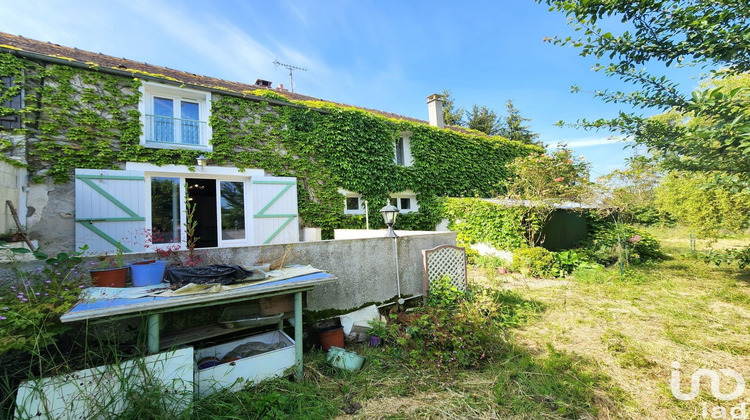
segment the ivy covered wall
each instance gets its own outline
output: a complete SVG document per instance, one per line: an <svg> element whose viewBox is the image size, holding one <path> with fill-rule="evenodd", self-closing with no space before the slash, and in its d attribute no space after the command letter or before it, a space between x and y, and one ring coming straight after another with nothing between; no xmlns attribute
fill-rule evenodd
<svg viewBox="0 0 750 420"><path fill-rule="evenodd" d="M509 176L505 164L517 156L542 151L538 147L524 145L497 137L474 136L407 121L392 119L359 109L344 107L325 102L290 102L288 106L270 104L258 96L287 101L273 91L254 91L253 98L213 93L211 118L213 152L205 154L210 164L243 168L260 168L275 176L294 176L298 178L299 209L302 225L322 227L326 231L341 227L364 227L364 216L343 215L343 198L337 191L341 188L360 194L371 203L386 203L389 194L411 189L417 196L420 211L399 216L399 229L433 229L442 217L441 197L490 197L502 193ZM126 161L193 166L200 151L146 148L140 145L139 78L154 79L156 75L133 74L133 78L110 74L94 67L83 68L33 61L8 54L0 54L0 75L11 75L24 90L23 129L13 132L24 136L25 144L0 143L6 156L20 151L26 158L27 169L35 182L70 183L74 168L119 168ZM400 135L409 135L414 165L405 167L394 164L394 143ZM372 223L379 223L378 204L370 207ZM15 92L0 92L0 103ZM12 112L0 107L0 113Z"/></svg>

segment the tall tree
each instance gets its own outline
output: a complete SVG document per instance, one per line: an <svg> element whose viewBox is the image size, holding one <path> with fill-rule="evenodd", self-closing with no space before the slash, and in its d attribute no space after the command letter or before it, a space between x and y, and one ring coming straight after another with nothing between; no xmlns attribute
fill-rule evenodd
<svg viewBox="0 0 750 420"><path fill-rule="evenodd" d="M506 138L528 144L536 144L539 134L531 131L528 126L522 125L526 121L530 121L530 119L522 117L519 110L513 104L512 100L507 100L506 107L508 113L507 117L502 122L497 134Z"/></svg>
<svg viewBox="0 0 750 420"><path fill-rule="evenodd" d="M491 135L495 135L499 132L501 125L500 119L494 111L484 106L474 104L472 109L468 114L468 120L466 126L469 128Z"/></svg>
<svg viewBox="0 0 750 420"><path fill-rule="evenodd" d="M745 89L722 90L711 86L688 95L681 93L677 83L664 76L646 71L642 66L659 62L667 66L699 66L721 69L713 72L714 78L723 78L750 71L750 3L744 1L666 0L617 1L603 0L535 0L569 16L569 22L581 37L547 38L549 42L559 45L571 45L580 49L580 56L590 56L611 62L595 65L594 69L636 85L638 89L632 92L604 90L594 94L605 101L664 111L672 110L701 119L706 122L697 129L623 112L616 119L580 120L580 125L589 128L607 128L617 130L633 137L636 141L662 153L681 157L671 161L674 166L697 171L720 170L726 178L745 188L750 184L750 160L745 152L750 150L750 93ZM619 33L609 32L606 28L620 28Z"/></svg>
<svg viewBox="0 0 750 420"><path fill-rule="evenodd" d="M459 126L463 126L464 124L463 117L466 112L464 108L455 108L454 98L452 97L452 93L449 89L444 89L442 93L443 99L443 112L444 122L446 125Z"/></svg>

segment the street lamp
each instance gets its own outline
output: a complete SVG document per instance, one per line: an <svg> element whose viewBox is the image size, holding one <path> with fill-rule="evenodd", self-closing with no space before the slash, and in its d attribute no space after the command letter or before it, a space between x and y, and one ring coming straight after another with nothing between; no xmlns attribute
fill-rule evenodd
<svg viewBox="0 0 750 420"><path fill-rule="evenodd" d="M399 212L398 208L397 208L391 204L388 204L380 210L383 217L384 223L388 226L388 230L386 234L387 237L397 237L393 229L396 219L396 217Z"/></svg>

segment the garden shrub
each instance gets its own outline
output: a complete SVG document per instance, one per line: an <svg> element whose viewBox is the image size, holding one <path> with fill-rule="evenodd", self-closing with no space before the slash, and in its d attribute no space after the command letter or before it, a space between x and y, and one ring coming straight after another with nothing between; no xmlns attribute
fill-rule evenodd
<svg viewBox="0 0 750 420"><path fill-rule="evenodd" d="M557 277L562 277L571 273L583 263L585 262L584 257L574 250L565 250L567 251L553 252L551 253L554 261L554 267L553 274Z"/></svg>
<svg viewBox="0 0 750 420"><path fill-rule="evenodd" d="M387 326L378 329L378 333L385 334L386 352L408 364L424 368L426 362L433 363L435 367L440 369L449 367L472 368L480 367L500 352L505 347L505 329L520 325L530 316L542 309L540 304L525 300L513 292L481 288L474 288L460 295L452 291L448 293L446 298L441 298L442 304L432 304L407 313L393 314Z"/></svg>
<svg viewBox="0 0 750 420"><path fill-rule="evenodd" d="M647 261L662 260L667 256L661 251L659 242L651 235L639 229L629 225L611 223L602 227L592 234L585 247L585 252L589 258L598 263L610 266L618 261L618 237L623 242L623 256L628 263L642 263Z"/></svg>
<svg viewBox="0 0 750 420"><path fill-rule="evenodd" d="M512 267L513 271L517 271L526 276L535 277L544 277L553 275L555 268L555 261L550 251L540 247L535 247L531 248L525 248L516 250L513 255L513 262Z"/></svg>
<svg viewBox="0 0 750 420"><path fill-rule="evenodd" d="M430 283L426 303L428 306L448 308L455 308L465 296L465 292L457 289L452 283L452 279L448 275L444 275Z"/></svg>

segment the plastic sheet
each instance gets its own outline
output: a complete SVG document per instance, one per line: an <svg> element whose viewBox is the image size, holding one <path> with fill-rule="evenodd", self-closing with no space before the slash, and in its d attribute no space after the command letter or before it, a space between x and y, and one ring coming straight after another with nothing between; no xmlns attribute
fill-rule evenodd
<svg viewBox="0 0 750 420"><path fill-rule="evenodd" d="M172 284L186 284L190 283L199 284L205 284L209 283L227 285L239 282L254 275L254 272L237 265L211 265L202 267L171 267L166 270L165 278Z"/></svg>

